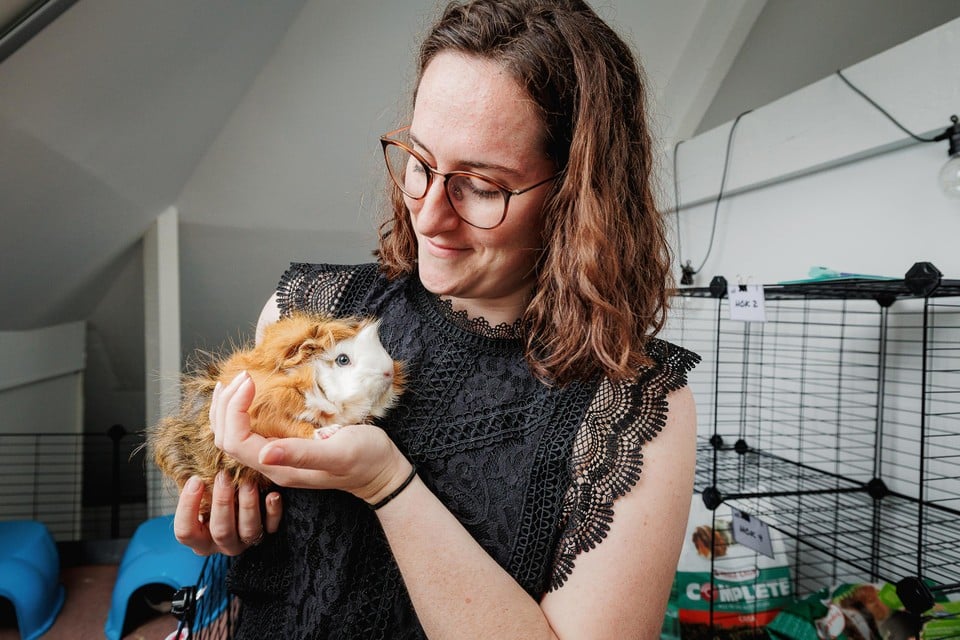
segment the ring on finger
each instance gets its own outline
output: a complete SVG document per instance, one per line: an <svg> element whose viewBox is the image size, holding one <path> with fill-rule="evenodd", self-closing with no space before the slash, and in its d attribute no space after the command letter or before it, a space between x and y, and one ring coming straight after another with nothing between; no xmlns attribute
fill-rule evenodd
<svg viewBox="0 0 960 640"><path fill-rule="evenodd" d="M263 540L265 536L265 531L263 527L261 527L257 535L253 539L248 539L241 537L240 540L243 544L250 546L256 546L260 544Z"/></svg>

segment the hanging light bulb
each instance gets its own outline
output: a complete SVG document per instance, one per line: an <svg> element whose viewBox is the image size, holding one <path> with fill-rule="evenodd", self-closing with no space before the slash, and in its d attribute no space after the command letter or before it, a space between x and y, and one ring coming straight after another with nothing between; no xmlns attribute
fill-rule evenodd
<svg viewBox="0 0 960 640"><path fill-rule="evenodd" d="M942 133L933 139L938 141L945 139L949 141L948 154L949 158L939 172L939 181L942 191L948 196L960 199L960 126L957 115L952 115L951 120L953 124Z"/></svg>

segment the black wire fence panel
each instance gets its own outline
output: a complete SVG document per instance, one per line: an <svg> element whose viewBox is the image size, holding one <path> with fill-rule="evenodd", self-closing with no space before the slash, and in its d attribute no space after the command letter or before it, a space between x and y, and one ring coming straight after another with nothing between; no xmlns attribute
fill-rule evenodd
<svg viewBox="0 0 960 640"><path fill-rule="evenodd" d="M145 465L142 433L131 433L116 425L102 433L22 433L0 434L0 520L35 520L45 524L57 542L130 537L138 525L147 518Z"/></svg>
<svg viewBox="0 0 960 640"><path fill-rule="evenodd" d="M947 589L960 590L960 281L938 280L920 288L908 279L764 287L765 322L731 320L729 300L717 290L681 290L664 337L699 353L704 359L688 378L698 404L699 442L695 491L712 509L724 505L762 519L770 528L770 534L790 555L791 592L799 598L842 583L895 583L906 578L919 578Z"/></svg>
<svg viewBox="0 0 960 640"><path fill-rule="evenodd" d="M181 589L174 597L174 614L179 618L178 635L184 640L227 640L233 637L239 611L239 601L226 590L226 576L234 559L218 554L207 557L196 584Z"/></svg>

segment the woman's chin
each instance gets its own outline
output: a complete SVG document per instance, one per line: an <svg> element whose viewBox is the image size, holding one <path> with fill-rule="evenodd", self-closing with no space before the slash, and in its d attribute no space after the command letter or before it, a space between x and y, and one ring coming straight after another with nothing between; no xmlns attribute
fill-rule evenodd
<svg viewBox="0 0 960 640"><path fill-rule="evenodd" d="M442 296L449 296L454 294L457 288L451 278L435 273L431 270L422 270L419 272L421 283L425 289L435 295Z"/></svg>
<svg viewBox="0 0 960 640"><path fill-rule="evenodd" d="M425 289L436 295L451 295L455 293L462 278L444 262L436 260L432 255L420 255L418 262L418 271L420 279Z"/></svg>

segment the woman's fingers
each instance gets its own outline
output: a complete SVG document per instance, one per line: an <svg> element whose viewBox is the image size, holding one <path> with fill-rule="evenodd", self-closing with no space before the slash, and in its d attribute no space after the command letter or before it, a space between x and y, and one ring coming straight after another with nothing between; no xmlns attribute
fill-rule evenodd
<svg viewBox="0 0 960 640"><path fill-rule="evenodd" d="M201 518L205 488L200 478L193 478L185 484L178 503L174 521L175 534L178 540L203 556L218 552L230 555L236 555L261 542L265 534L277 531L282 514L282 508L279 493L273 492L267 496L265 514L261 515L259 491L256 486L248 483L237 489L225 472L220 472L215 479L210 502L210 511L206 518ZM259 452L266 440L250 431L250 419L247 413L255 394L255 386L247 372L243 372L226 385L218 382L214 388L208 416L216 445L242 462L247 461L255 463Z"/></svg>
<svg viewBox="0 0 960 640"><path fill-rule="evenodd" d="M247 412L251 405L255 394L255 386L251 378L244 371L234 382L240 381L232 390L225 390L224 397L221 403L222 409L222 446L225 451L234 455L241 452L241 448L252 434L250 430L250 417ZM258 437L257 450L263 443L263 439Z"/></svg>
<svg viewBox="0 0 960 640"><path fill-rule="evenodd" d="M273 491L266 497L266 519L261 518L259 492L253 484L246 484L236 491L225 474L221 472L215 481L211 501L211 510L207 518L201 519L200 513L205 487L199 478L193 477L186 483L179 499L174 519L174 533L178 541L194 550L199 555L208 555L219 552L228 555L236 555L261 542L266 534L277 532L282 514L280 495Z"/></svg>
<svg viewBox="0 0 960 640"><path fill-rule="evenodd" d="M249 433L249 417L246 412L250 405L255 394L255 386L248 373L244 370L225 386L218 383L211 397L210 424L214 432L215 445L223 449L225 439L235 434L238 428L244 433Z"/></svg>
<svg viewBox="0 0 960 640"><path fill-rule="evenodd" d="M240 540L236 516L237 510L237 498L236 493L229 479L224 472L220 472L215 479L212 495L210 518L208 527L211 539L219 548L221 552L227 555L236 555L242 552L248 546Z"/></svg>
<svg viewBox="0 0 960 640"><path fill-rule="evenodd" d="M211 396L211 402L208 415L210 427L214 433L215 443L220 444L216 441L218 440L217 428L218 420L216 408L217 408L219 394L222 387L222 383L218 381L215 386Z"/></svg>
<svg viewBox="0 0 960 640"><path fill-rule="evenodd" d="M270 492L265 499L265 510L266 514L264 526L267 533L275 533L278 529L282 514L282 501L279 493L275 492Z"/></svg>
<svg viewBox="0 0 960 640"><path fill-rule="evenodd" d="M393 444L382 430L374 425L346 425L329 438L321 439L285 438L269 440L259 451L258 462L263 465L291 467L309 471L314 470L323 470L334 476L354 474L369 465L376 465L384 452L393 448Z"/></svg>
<svg viewBox="0 0 960 640"><path fill-rule="evenodd" d="M257 468L274 482L286 487L321 489L340 489L361 497L370 493L395 475L397 468L402 467L408 471L409 464L383 430L371 425L347 425L327 439L284 438L269 441L259 451Z"/></svg>
<svg viewBox="0 0 960 640"><path fill-rule="evenodd" d="M254 382L246 372L242 372L228 384L215 387L211 400L210 415L210 426L213 431L215 445L245 465L255 467L259 451L267 439L251 431L251 422L248 412L256 392Z"/></svg>
<svg viewBox="0 0 960 640"><path fill-rule="evenodd" d="M198 555L208 555L217 551L210 536L205 522L200 519L201 507L205 489L203 482L198 477L193 477L185 484L180 496L174 516L174 530L175 536L178 541L194 550Z"/></svg>
<svg viewBox="0 0 960 640"><path fill-rule="evenodd" d="M261 518L259 492L255 485L248 483L239 488L237 494L237 532L239 541L245 546L253 546L261 542L265 534L265 528Z"/></svg>

